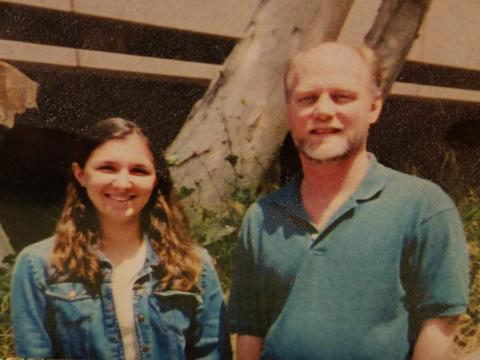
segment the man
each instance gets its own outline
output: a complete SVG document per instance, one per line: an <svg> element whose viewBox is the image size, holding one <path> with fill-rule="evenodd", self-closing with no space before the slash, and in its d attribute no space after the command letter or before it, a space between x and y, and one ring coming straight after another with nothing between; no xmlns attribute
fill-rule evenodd
<svg viewBox="0 0 480 360"><path fill-rule="evenodd" d="M230 310L232 332L238 333L236 350L238 359L350 359L443 359L449 356L458 317L466 310L468 286L468 259L462 225L454 205L439 187L429 182L384 167L365 149L370 125L377 121L382 107L381 93L378 84L378 70L373 52L366 48L356 49L337 43L324 43L296 56L289 65L285 79L289 129L300 156L303 173L285 187L255 203L245 215L237 251Z"/></svg>

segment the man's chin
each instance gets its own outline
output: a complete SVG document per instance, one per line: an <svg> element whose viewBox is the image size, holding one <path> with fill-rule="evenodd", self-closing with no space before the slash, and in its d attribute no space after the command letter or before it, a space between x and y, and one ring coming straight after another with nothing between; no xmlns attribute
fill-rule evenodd
<svg viewBox="0 0 480 360"><path fill-rule="evenodd" d="M318 164L323 164L336 163L350 159L355 156L361 151L363 143L361 142L346 142L339 144L325 144L314 147L309 147L305 144L301 144L300 146L297 146L297 150L306 158Z"/></svg>
<svg viewBox="0 0 480 360"><path fill-rule="evenodd" d="M349 158L352 154L351 149L337 149L327 150L327 149L320 151L317 149L314 151L307 149L303 149L299 151L308 159L318 164L325 164L332 163L344 160Z"/></svg>

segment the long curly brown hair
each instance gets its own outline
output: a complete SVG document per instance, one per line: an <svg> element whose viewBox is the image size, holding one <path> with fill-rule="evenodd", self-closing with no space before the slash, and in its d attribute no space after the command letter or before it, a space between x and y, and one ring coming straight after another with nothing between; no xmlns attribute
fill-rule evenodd
<svg viewBox="0 0 480 360"><path fill-rule="evenodd" d="M141 218L141 229L150 239L152 247L159 257L160 263L154 270L159 280L158 285L161 289L198 290L198 284L201 272L201 263L196 251L196 245L185 229L184 222L163 157L157 156L155 160L157 183L148 202L142 211ZM54 270L50 280L54 282L61 281L83 281L91 291L98 292L103 278L98 257L92 251L99 243L100 227L94 208L84 189L72 175L68 186L66 200L57 228L51 263ZM134 132L142 136L153 154L151 144L142 131L135 123L121 118L109 118L99 122L91 128L86 136L78 139L72 159L83 168L91 153L100 145L111 139L122 139Z"/></svg>

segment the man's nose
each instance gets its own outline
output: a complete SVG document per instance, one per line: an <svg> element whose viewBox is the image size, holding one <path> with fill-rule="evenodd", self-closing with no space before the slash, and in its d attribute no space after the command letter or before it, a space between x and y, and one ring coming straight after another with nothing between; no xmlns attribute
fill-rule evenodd
<svg viewBox="0 0 480 360"><path fill-rule="evenodd" d="M132 185L129 172L126 170L122 170L117 173L113 179L112 184L114 186L118 188L124 189L128 189L132 187Z"/></svg>
<svg viewBox="0 0 480 360"><path fill-rule="evenodd" d="M330 120L332 116L333 118L334 112L335 104L327 93L322 93L319 97L316 102L314 108L314 115L320 120Z"/></svg>

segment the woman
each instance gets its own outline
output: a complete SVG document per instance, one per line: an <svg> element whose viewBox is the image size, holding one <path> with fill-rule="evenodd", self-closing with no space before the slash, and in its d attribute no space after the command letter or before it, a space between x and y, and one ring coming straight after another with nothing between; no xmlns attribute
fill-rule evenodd
<svg viewBox="0 0 480 360"><path fill-rule="evenodd" d="M171 198L171 184L163 166L163 176L157 169L150 143L137 125L121 118L110 118L97 123L75 153L72 168L73 177L67 191L67 199L54 236L24 249L18 256L12 280L12 319L17 356L24 357L128 359L228 358L228 339L224 337L222 316L223 296L216 274L206 252L197 248L181 227L180 218Z"/></svg>

